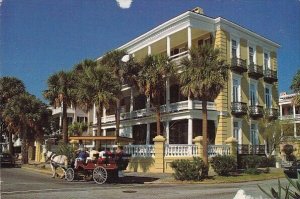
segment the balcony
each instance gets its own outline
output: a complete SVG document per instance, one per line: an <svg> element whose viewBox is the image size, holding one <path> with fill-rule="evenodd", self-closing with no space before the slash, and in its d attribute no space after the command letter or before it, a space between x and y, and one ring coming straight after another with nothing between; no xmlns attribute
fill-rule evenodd
<svg viewBox="0 0 300 199"><path fill-rule="evenodd" d="M248 73L249 77L254 79L258 79L264 76L263 73L263 71L262 66L257 65L253 63L250 63L249 67L248 65Z"/></svg>
<svg viewBox="0 0 300 199"><path fill-rule="evenodd" d="M254 119L259 118L263 116L263 107L261 106L255 105L257 106L249 106L249 113L250 117L252 117Z"/></svg>
<svg viewBox="0 0 300 199"><path fill-rule="evenodd" d="M266 117L269 119L277 119L279 114L278 113L278 109L272 108L266 108L265 111Z"/></svg>
<svg viewBox="0 0 300 199"><path fill-rule="evenodd" d="M269 69L265 69L264 72L264 78L265 82L269 83L273 83L278 81L277 75L277 71L276 71Z"/></svg>
<svg viewBox="0 0 300 199"><path fill-rule="evenodd" d="M247 114L247 104L242 102L232 102L231 105L231 113L236 116L239 117L237 116L241 116Z"/></svg>
<svg viewBox="0 0 300 199"><path fill-rule="evenodd" d="M247 69L246 60L245 60L238 58L232 58L231 60L231 64L230 69L235 72L240 73L240 74L247 71Z"/></svg>

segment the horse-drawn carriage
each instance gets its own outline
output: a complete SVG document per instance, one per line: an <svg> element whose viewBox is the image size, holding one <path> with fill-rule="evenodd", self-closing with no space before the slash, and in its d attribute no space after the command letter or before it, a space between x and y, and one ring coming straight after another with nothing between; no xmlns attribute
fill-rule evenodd
<svg viewBox="0 0 300 199"><path fill-rule="evenodd" d="M83 179L87 180L93 178L93 179L97 184L101 184L105 183L108 179L112 180L118 178L118 172L121 171L126 170L127 167L129 162L130 156L130 155L122 153L118 154L104 154L104 157L99 157L94 160L89 160L85 161L77 160L76 164L73 163L67 167L65 174L65 177L67 181L72 181L76 179Z"/></svg>

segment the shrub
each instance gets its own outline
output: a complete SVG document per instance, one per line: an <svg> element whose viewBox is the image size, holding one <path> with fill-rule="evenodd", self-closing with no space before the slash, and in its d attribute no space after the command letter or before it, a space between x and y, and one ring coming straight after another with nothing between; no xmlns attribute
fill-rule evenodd
<svg viewBox="0 0 300 199"><path fill-rule="evenodd" d="M235 171L237 166L237 164L236 159L232 156L225 155L221 156L222 155L218 155L214 157L213 157L211 161L212 165L212 167L217 174L221 176L228 176L230 172Z"/></svg>
<svg viewBox="0 0 300 199"><path fill-rule="evenodd" d="M254 175L257 175L261 173L257 168L249 168L244 171L246 174Z"/></svg>
<svg viewBox="0 0 300 199"><path fill-rule="evenodd" d="M269 157L263 156L261 159L261 161L259 167L264 168L271 167L275 167L276 161L276 160L275 156L271 156Z"/></svg>
<svg viewBox="0 0 300 199"><path fill-rule="evenodd" d="M192 180L199 181L203 179L204 178L203 173L203 171L208 168L206 168L202 159L197 157L198 158L194 157L193 160L187 160L185 159L172 161L170 165L175 171L174 175L175 179L183 181L184 180Z"/></svg>
<svg viewBox="0 0 300 199"><path fill-rule="evenodd" d="M58 145L57 151L57 155L66 155L68 158L69 163L70 161L75 160L75 150L76 150L72 145L63 143L64 142L60 142Z"/></svg>
<svg viewBox="0 0 300 199"><path fill-rule="evenodd" d="M243 157L242 158L241 164L242 162L242 168L248 169L251 168L257 168L261 165L262 159L262 157L257 155L248 155Z"/></svg>

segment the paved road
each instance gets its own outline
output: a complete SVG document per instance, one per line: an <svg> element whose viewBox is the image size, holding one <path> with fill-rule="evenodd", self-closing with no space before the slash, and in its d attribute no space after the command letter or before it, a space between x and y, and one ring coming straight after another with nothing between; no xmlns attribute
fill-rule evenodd
<svg viewBox="0 0 300 199"><path fill-rule="evenodd" d="M51 198L60 199L78 198L91 199L99 198L112 199L127 198L152 199L174 199L195 198L225 199L233 198L237 191L241 188L245 190L247 194L257 197L265 197L257 188L258 183L265 187L273 186L274 188L277 184L277 180L273 180L256 182L225 184L212 184L208 185L198 184L139 184L148 179L133 180L129 182L98 185L93 182L66 182L65 180L57 179L53 179L47 174L42 174L19 168L1 168L1 198L6 199L26 199L30 198L45 199Z"/></svg>

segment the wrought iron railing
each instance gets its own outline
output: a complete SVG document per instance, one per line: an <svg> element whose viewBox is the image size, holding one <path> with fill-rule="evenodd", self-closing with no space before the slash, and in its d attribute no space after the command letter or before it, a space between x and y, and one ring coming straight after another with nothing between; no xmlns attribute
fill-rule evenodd
<svg viewBox="0 0 300 199"><path fill-rule="evenodd" d="M246 60L242 60L244 59L234 57L234 58L231 59L231 70L241 73L246 72L247 70Z"/></svg>
<svg viewBox="0 0 300 199"><path fill-rule="evenodd" d="M250 154L265 154L265 145L251 145L243 144L239 144L238 147L238 154L245 154L243 155Z"/></svg>
<svg viewBox="0 0 300 199"><path fill-rule="evenodd" d="M263 71L262 66L257 65L253 63L250 63L249 67L248 65L248 72L249 76L254 78L257 79L261 77L263 77L264 73L263 75Z"/></svg>
<svg viewBox="0 0 300 199"><path fill-rule="evenodd" d="M258 117L263 116L263 107L258 105L254 105L256 106L249 106L249 115L253 117Z"/></svg>
<svg viewBox="0 0 300 199"><path fill-rule="evenodd" d="M242 102L232 102L231 105L231 112L236 115L243 115L247 113L248 108L246 103Z"/></svg>

